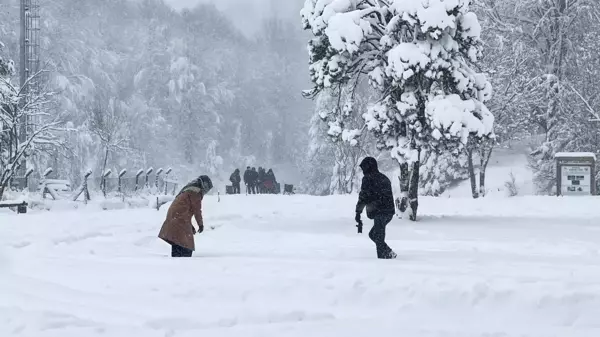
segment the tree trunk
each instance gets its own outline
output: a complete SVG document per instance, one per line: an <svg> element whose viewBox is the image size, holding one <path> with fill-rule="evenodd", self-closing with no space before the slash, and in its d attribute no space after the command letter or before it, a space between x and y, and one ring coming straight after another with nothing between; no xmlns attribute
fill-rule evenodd
<svg viewBox="0 0 600 337"><path fill-rule="evenodd" d="M4 192L6 191L10 181L11 180L13 175L13 171L10 169L5 169L5 170L0 176L0 201L2 200Z"/></svg>
<svg viewBox="0 0 600 337"><path fill-rule="evenodd" d="M467 149L468 163L468 168L471 187L472 195L473 198L476 199L480 196L479 195L477 191L477 185L473 162L473 149L468 148L470 149Z"/></svg>
<svg viewBox="0 0 600 337"><path fill-rule="evenodd" d="M396 199L396 206L400 213L404 213L408 206L408 197L409 183L410 179L409 174L408 163L401 163L400 166L400 175L399 179L401 195L400 198Z"/></svg>
<svg viewBox="0 0 600 337"><path fill-rule="evenodd" d="M485 181L485 177L487 166L491 157L493 151L494 145L493 141L488 141L480 150L480 169L479 194L484 197L486 194Z"/></svg>
<svg viewBox="0 0 600 337"><path fill-rule="evenodd" d="M485 173L485 169L481 168L479 174L479 194L481 197L485 197L486 196L485 177L486 177Z"/></svg>
<svg viewBox="0 0 600 337"><path fill-rule="evenodd" d="M410 207L409 218L412 221L416 221L417 216L418 202L419 179L420 161L418 160L412 164L410 183L408 194L409 203Z"/></svg>
<svg viewBox="0 0 600 337"><path fill-rule="evenodd" d="M104 175L106 171L107 162L109 153L109 148L110 147L106 146L102 169L101 174L102 179L101 180L101 188L104 192L105 190L105 182Z"/></svg>
<svg viewBox="0 0 600 337"><path fill-rule="evenodd" d="M351 168L349 180L347 184L347 189L346 194L352 194L354 187L354 181L356 173L356 166L354 166Z"/></svg>

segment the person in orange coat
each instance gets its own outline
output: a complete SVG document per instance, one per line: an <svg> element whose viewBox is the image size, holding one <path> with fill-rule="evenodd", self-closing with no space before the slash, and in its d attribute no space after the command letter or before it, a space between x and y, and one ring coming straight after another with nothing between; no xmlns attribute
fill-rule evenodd
<svg viewBox="0 0 600 337"><path fill-rule="evenodd" d="M194 216L199 227L198 233L202 233L204 228L202 214L202 201L204 196L211 190L213 186L209 177L203 175L187 184L178 194L168 210L166 218L159 233L158 237L172 246L172 257L191 257L192 253L195 249L194 235L196 231L192 224L192 216Z"/></svg>

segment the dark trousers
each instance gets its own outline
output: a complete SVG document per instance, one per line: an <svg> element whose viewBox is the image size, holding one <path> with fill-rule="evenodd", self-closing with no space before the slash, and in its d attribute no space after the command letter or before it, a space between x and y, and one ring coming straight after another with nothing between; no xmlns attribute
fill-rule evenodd
<svg viewBox="0 0 600 337"><path fill-rule="evenodd" d="M386 229L387 224L389 224L393 218L393 215L385 215L381 216L374 217L374 225L369 234L370 239L375 243L376 247L377 255L379 259L386 259L391 257L392 249L387 245L385 241Z"/></svg>
<svg viewBox="0 0 600 337"><path fill-rule="evenodd" d="M232 184L233 190L233 194L240 194L241 192L240 183L234 183Z"/></svg>
<svg viewBox="0 0 600 337"><path fill-rule="evenodd" d="M173 244L172 247L172 257L191 257L193 252L192 251L184 247L182 247L178 245Z"/></svg>

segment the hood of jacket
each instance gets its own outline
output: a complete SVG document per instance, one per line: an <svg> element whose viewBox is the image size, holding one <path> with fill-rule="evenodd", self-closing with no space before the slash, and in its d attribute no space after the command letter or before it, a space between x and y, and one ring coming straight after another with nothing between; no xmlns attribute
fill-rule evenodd
<svg viewBox="0 0 600 337"><path fill-rule="evenodd" d="M362 160L362 161L359 166L363 171L364 174L370 174L379 172L378 167L378 165L376 159L372 157L367 157Z"/></svg>

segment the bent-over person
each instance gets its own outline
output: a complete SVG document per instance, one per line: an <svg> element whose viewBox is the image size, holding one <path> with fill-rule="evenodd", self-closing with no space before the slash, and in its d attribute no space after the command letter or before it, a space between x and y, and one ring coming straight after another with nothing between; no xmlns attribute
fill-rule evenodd
<svg viewBox="0 0 600 337"><path fill-rule="evenodd" d="M178 194L168 210L165 222L163 224L158 236L160 238L172 246L171 257L191 257L192 253L195 249L194 234L203 232L202 203L203 198L213 187L211 180L208 176L203 175L187 184ZM194 216L199 227L197 232L192 224L192 217Z"/></svg>

